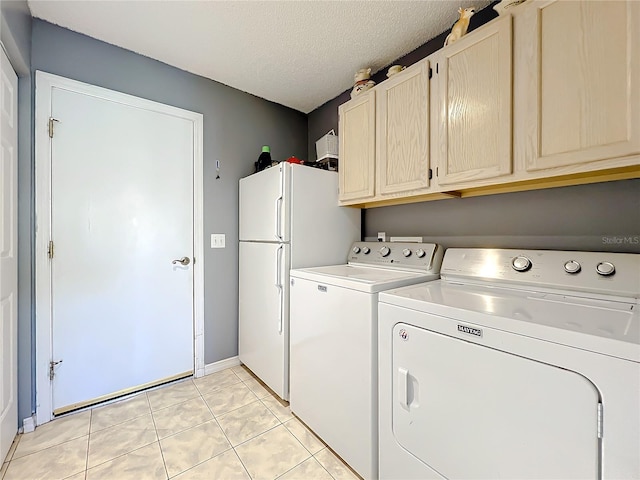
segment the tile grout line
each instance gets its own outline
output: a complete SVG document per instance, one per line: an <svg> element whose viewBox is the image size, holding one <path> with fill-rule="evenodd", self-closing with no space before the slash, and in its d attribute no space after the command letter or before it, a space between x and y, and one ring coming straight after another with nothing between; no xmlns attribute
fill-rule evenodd
<svg viewBox="0 0 640 480"><path fill-rule="evenodd" d="M333 476L321 461L317 458L316 459L316 454L313 454L312 457L328 474L332 479L336 480L336 477ZM316 453L318 453L328 447L326 447Z"/></svg>
<svg viewBox="0 0 640 480"><path fill-rule="evenodd" d="M153 444L155 442L152 442L145 445L139 446L127 452L119 454L114 457L105 460L89 468L88 465L88 459L87 462L87 476L88 474L88 470L98 467L115 460ZM121 426L130 421L132 421L146 415L150 415L153 422L153 418L151 410L149 408L149 412L129 419L125 421L97 431L94 433L102 432L110 428L117 427ZM145 396L147 392L143 392ZM156 437L157 435L157 428L156 430ZM155 429L155 422L154 427ZM147 401L148 404L148 398Z"/></svg>
<svg viewBox="0 0 640 480"><path fill-rule="evenodd" d="M200 465L229 451L233 450L233 446L224 432L224 431L218 422L215 415L199 390L196 384L196 389L198 390L200 397L211 414L213 418L213 420L220 429L230 446L231 447L227 449L214 456L202 461L171 477L166 478L173 478L195 468ZM182 432L195 427L211 421L212 420L207 420L207 421L191 427L187 429L180 431ZM165 470L166 468L166 462L165 464ZM164 438L169 438L169 436ZM168 476L168 470L167 473Z"/></svg>
<svg viewBox="0 0 640 480"><path fill-rule="evenodd" d="M292 419L288 420L288 421L283 423L283 424L287 429L310 454L315 457L315 454L327 447L327 445L321 440L303 424L298 420L302 425L305 430L306 430L316 439L322 444L322 448L316 452L315 453L305 446L302 442L286 424L293 420L297 420L297 416Z"/></svg>
<svg viewBox="0 0 640 480"><path fill-rule="evenodd" d="M149 407L149 411L126 419L122 421L118 421L117 423L98 429L91 433L95 433L103 431L107 429L123 425L123 424L128 422L139 418L152 412L147 399L147 404ZM117 402L106 406L111 406L117 404ZM97 409L105 408L103 407L98 407ZM132 399L128 399L123 401L128 401ZM142 393L146 396L146 392ZM95 409L92 409L92 413L93 411Z"/></svg>
<svg viewBox="0 0 640 480"><path fill-rule="evenodd" d="M158 442L156 439L156 442L152 442L145 445L140 446L128 452L120 454L114 457L107 460L101 462L101 463L94 465L90 468L88 469L93 469L104 465L107 463L114 461L144 448L148 447L154 443Z"/></svg>
<svg viewBox="0 0 640 480"><path fill-rule="evenodd" d="M230 445L230 449L234 449L232 442L230 440L222 427L219 422L217 417L208 404L204 398L203 396L202 398L205 404L209 410L216 424L220 429L225 438L229 444Z"/></svg>
<svg viewBox="0 0 640 480"><path fill-rule="evenodd" d="M178 402L163 406L164 407L154 409L149 398L148 393L147 396L147 400L151 411L158 411L178 405L194 399L195 397L196 399L198 395L201 395L199 390L192 379L190 379L190 380L192 384L195 388L198 393L196 396L179 401ZM188 382L184 381L186 382L180 382L184 384ZM161 391L160 388L159 390L155 390L157 391Z"/></svg>
<svg viewBox="0 0 640 480"><path fill-rule="evenodd" d="M156 442L158 443L158 447L160 451L164 469L165 471L166 478L169 479L169 476L167 467L166 462L160 441L158 430L153 413L153 409L151 408L151 404L147 394L145 391L145 395L147 395L147 400L149 404L149 408L152 421L154 426L156 437ZM149 444L150 445L153 443Z"/></svg>
<svg viewBox="0 0 640 480"><path fill-rule="evenodd" d="M227 370L222 370L218 372L214 372L214 373L209 375L214 375L221 372L228 371L237 379L238 379L238 382L231 384L212 390L212 392L216 390L219 390L226 387L236 385L236 384L241 382L242 380L239 376L234 373L231 369L225 369ZM196 380L194 377L193 382L200 395L203 396L205 395L205 392L203 392L195 381ZM202 379L207 377L207 375L200 377L198 379Z"/></svg>
<svg viewBox="0 0 640 480"><path fill-rule="evenodd" d="M93 419L93 413L94 409L93 408L90 410L89 429L87 441L87 450L86 457L85 461L84 478L86 480L88 475L88 468L89 453L91 434L91 430Z"/></svg>
<svg viewBox="0 0 640 480"><path fill-rule="evenodd" d="M11 454L7 460L6 459L6 463L8 463L13 460L14 457L20 442L24 434L17 434L15 438L14 437L15 447L11 446L10 448L11 452Z"/></svg>
<svg viewBox="0 0 640 480"><path fill-rule="evenodd" d="M6 469L1 473L0 480L4 479L9 468L11 460L12 461L16 451L17 451L18 445L21 439L23 434L16 434L13 441L11 445L6 459L3 459L3 463L0 466L0 470L6 465ZM15 447L13 446L15 442Z"/></svg>
<svg viewBox="0 0 640 480"><path fill-rule="evenodd" d="M242 381L239 381L234 384L227 385L204 392L200 391L200 389L198 389L199 393L202 397L211 395L222 390L233 387L242 383Z"/></svg>
<svg viewBox="0 0 640 480"><path fill-rule="evenodd" d="M244 382L245 381L232 371L240 380L241 383L253 393L257 400L220 415L222 416L254 403L259 402L275 417L279 424L272 427L234 446L233 444L227 436L219 422L217 417L209 407L212 414L216 422L220 427L227 440L231 446L231 448L250 479L254 479L249 472L247 467L238 453L236 448L276 428L281 425L284 426L280 419L272 413L269 409L248 385Z"/></svg>

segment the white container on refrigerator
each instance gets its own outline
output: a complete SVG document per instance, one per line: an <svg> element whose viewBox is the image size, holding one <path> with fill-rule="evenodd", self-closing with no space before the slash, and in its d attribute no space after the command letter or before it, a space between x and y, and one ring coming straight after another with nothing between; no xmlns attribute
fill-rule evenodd
<svg viewBox="0 0 640 480"><path fill-rule="evenodd" d="M359 209L338 206L338 173L292 164L283 163L239 180L239 359L282 399L287 400L289 393L289 269L301 268L345 262L348 246L360 238L361 213Z"/></svg>

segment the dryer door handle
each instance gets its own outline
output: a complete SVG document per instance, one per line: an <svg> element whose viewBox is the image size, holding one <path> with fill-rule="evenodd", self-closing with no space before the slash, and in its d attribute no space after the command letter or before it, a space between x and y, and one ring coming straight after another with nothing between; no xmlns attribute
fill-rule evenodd
<svg viewBox="0 0 640 480"><path fill-rule="evenodd" d="M408 380L409 374L407 369L400 367L398 369L398 379L397 388L398 400L403 409L409 411L408 396Z"/></svg>

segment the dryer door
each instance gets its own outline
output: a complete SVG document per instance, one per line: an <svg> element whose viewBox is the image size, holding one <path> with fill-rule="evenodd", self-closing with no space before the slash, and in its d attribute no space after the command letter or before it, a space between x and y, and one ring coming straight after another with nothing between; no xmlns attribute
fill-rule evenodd
<svg viewBox="0 0 640 480"><path fill-rule="evenodd" d="M395 324L393 334L393 432L400 445L447 478L468 479L596 479L599 475L599 447L597 429L598 392L592 383L577 373L406 324Z"/></svg>

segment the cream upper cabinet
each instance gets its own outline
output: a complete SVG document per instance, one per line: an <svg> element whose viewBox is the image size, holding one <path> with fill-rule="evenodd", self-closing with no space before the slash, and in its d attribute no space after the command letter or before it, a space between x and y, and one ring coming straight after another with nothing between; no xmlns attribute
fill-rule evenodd
<svg viewBox="0 0 640 480"><path fill-rule="evenodd" d="M582 164L606 159L624 157L640 153L640 2L634 1L538 1L528 6L517 23L518 40L515 54L519 57L518 72L523 83L517 98L522 128L516 146L519 163L524 164L527 171Z"/></svg>
<svg viewBox="0 0 640 480"><path fill-rule="evenodd" d="M375 152L375 90L370 90L339 106L339 198L340 202L354 203L353 200L365 200L374 196Z"/></svg>
<svg viewBox="0 0 640 480"><path fill-rule="evenodd" d="M427 188L429 184L429 137L429 63L427 59L417 64L381 83L376 89L376 143L377 160L376 175L377 195L392 194Z"/></svg>
<svg viewBox="0 0 640 480"><path fill-rule="evenodd" d="M512 19L510 15L505 15L443 49L437 60L437 86L438 116L434 119L438 129L437 148L438 183L442 186L507 175L512 172Z"/></svg>

